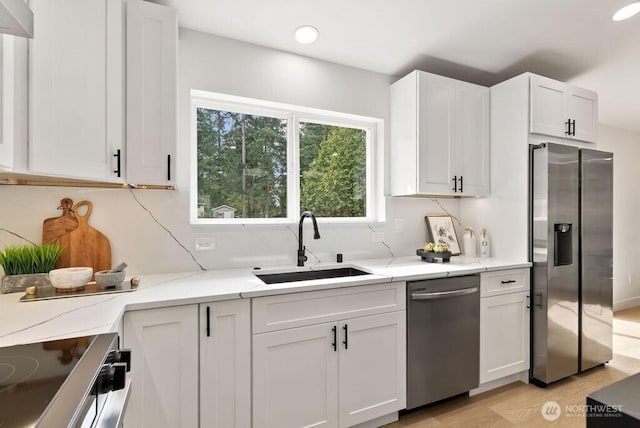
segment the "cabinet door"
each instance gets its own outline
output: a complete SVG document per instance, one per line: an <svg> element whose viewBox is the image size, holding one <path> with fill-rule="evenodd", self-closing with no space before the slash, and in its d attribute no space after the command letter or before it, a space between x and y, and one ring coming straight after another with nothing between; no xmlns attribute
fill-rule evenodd
<svg viewBox="0 0 640 428"><path fill-rule="evenodd" d="M124 426L157 428L162 427L198 427L198 305L187 305L165 308L126 312L124 318L124 346L132 349L131 379L132 383L131 393L125 415Z"/></svg>
<svg viewBox="0 0 640 428"><path fill-rule="evenodd" d="M103 181L122 181L114 171L115 162L114 155L122 147L124 111L123 62L123 2L119 0L30 0L36 21L35 37L30 41L30 117L29 168L32 172Z"/></svg>
<svg viewBox="0 0 640 428"><path fill-rule="evenodd" d="M200 426L214 428L238 428L251 426L251 341L250 318L250 301L245 299L200 305Z"/></svg>
<svg viewBox="0 0 640 428"><path fill-rule="evenodd" d="M529 319L528 296L525 292L481 298L480 327L480 384L484 383L529 369Z"/></svg>
<svg viewBox="0 0 640 428"><path fill-rule="evenodd" d="M132 184L173 185L175 181L175 154L177 138L177 18L176 9L144 1L134 0L127 3L127 181Z"/></svg>
<svg viewBox="0 0 640 428"><path fill-rule="evenodd" d="M571 136L574 139L595 143L597 139L598 114L597 109L598 98L596 93L583 89L574 87L571 91L567 93L567 106L568 110L567 117L574 121L574 129L575 135Z"/></svg>
<svg viewBox="0 0 640 428"><path fill-rule="evenodd" d="M455 80L426 73L418 73L418 109L417 113L418 163L418 193L444 195L454 194L453 187L454 173L452 169L452 159L456 128L454 124L455 94Z"/></svg>
<svg viewBox="0 0 640 428"><path fill-rule="evenodd" d="M334 337L333 329L337 327L337 323L328 323L267 333L253 335L253 427L286 428L311 427L338 427L338 351L333 349Z"/></svg>
<svg viewBox="0 0 640 428"><path fill-rule="evenodd" d="M6 168L10 170L13 168L13 128L12 124L13 88L13 63L12 59L13 43L13 36L4 35L0 35L0 168Z"/></svg>
<svg viewBox="0 0 640 428"><path fill-rule="evenodd" d="M566 84L540 76L531 76L530 85L530 132L549 135L564 138L568 137L567 132L568 128L566 124L568 120L567 114L566 97L565 93L568 87Z"/></svg>
<svg viewBox="0 0 640 428"><path fill-rule="evenodd" d="M340 400L339 417L340 427L348 427L406 408L406 311L398 311L390 313L351 319L340 323L339 338L340 359L339 364L339 394Z"/></svg>
<svg viewBox="0 0 640 428"><path fill-rule="evenodd" d="M490 92L489 88L463 82L456 82L456 113L455 118L457 137L454 146L455 150L453 159L454 165L453 170L455 175L462 178L458 183L458 191L467 196L485 196L489 194L490 164Z"/></svg>

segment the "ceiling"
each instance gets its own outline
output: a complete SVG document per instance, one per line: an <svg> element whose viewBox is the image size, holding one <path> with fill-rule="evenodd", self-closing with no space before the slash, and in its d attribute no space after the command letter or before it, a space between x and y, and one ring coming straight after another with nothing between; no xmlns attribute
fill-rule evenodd
<svg viewBox="0 0 640 428"><path fill-rule="evenodd" d="M338 63L400 77L415 68L489 86L525 71L529 71L587 88L598 92L600 122L621 128L640 131L640 14L624 22L613 22L610 18L616 10L633 0L327 0L321 1L301 0L152 0L178 8L179 26ZM300 45L293 40L293 29L304 24L313 25L321 31L318 41L311 45Z"/></svg>

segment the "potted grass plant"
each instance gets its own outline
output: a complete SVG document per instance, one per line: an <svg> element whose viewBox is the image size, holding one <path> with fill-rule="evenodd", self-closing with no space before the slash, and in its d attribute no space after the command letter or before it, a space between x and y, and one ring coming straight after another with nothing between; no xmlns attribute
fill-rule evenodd
<svg viewBox="0 0 640 428"><path fill-rule="evenodd" d="M23 291L29 286L50 285L48 274L49 271L54 269L56 263L61 253L61 248L53 244L44 244L40 245L14 246L7 247L0 252L0 265L3 269L5 274L0 285L0 292L7 293Z"/></svg>

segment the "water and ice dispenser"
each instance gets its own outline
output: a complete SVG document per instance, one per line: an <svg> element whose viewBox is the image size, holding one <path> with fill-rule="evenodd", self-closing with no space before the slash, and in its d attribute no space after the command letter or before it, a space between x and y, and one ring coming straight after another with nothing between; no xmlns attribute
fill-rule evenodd
<svg viewBox="0 0 640 428"><path fill-rule="evenodd" d="M554 246L555 250L554 255L554 266L559 266L570 265L573 263L572 258L572 246L573 238L572 240L573 231L572 224L568 223L558 223L554 225Z"/></svg>

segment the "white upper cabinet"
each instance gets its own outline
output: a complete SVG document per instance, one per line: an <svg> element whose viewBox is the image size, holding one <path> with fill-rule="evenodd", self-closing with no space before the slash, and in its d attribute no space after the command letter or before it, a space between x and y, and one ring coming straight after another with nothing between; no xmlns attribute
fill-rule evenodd
<svg viewBox="0 0 640 428"><path fill-rule="evenodd" d="M455 172L458 177L458 187L457 192L465 196L487 196L489 192L490 170L490 92L489 88L484 87L464 82L456 82L456 128L457 136L454 148Z"/></svg>
<svg viewBox="0 0 640 428"><path fill-rule="evenodd" d="M140 0L130 0L127 4L127 181L132 184L174 185L175 181L175 158L177 135L177 17L175 9Z"/></svg>
<svg viewBox="0 0 640 428"><path fill-rule="evenodd" d="M393 195L439 195L462 196L486 196L489 192L489 129L490 93L488 88L420 71L414 71L391 86L391 186Z"/></svg>
<svg viewBox="0 0 640 428"><path fill-rule="evenodd" d="M590 142L596 142L597 136L598 110L598 97L596 93L548 78L536 75L531 75L530 82L530 132L558 137Z"/></svg>
<svg viewBox="0 0 640 428"><path fill-rule="evenodd" d="M13 92L13 71L12 62L13 40L13 36L0 35L0 169L5 170L12 170L14 165L14 157L13 126L12 122L14 93Z"/></svg>
<svg viewBox="0 0 640 428"><path fill-rule="evenodd" d="M23 172L27 170L28 107L28 42L26 38L0 34L0 172Z"/></svg>
<svg viewBox="0 0 640 428"><path fill-rule="evenodd" d="M124 133L124 15L123 0L31 0L35 21L35 34L30 43L30 111L29 170L36 173L76 178L118 182L123 180L123 169L117 170L117 154L122 153Z"/></svg>

